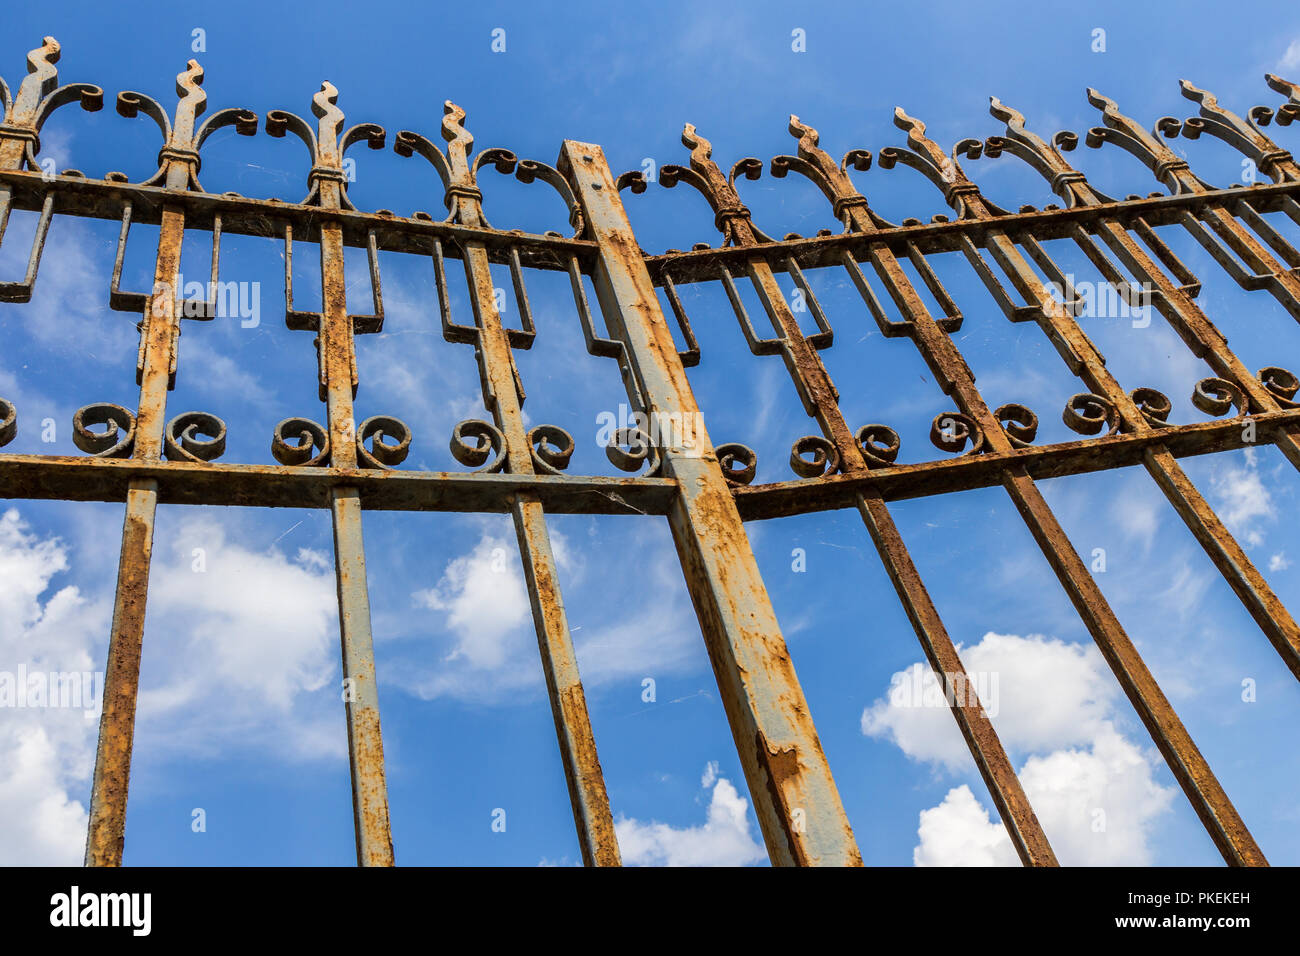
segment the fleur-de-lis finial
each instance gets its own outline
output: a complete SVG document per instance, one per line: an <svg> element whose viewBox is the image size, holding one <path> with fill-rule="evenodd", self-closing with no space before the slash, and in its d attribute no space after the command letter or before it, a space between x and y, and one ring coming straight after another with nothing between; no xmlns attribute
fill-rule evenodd
<svg viewBox="0 0 1300 956"><path fill-rule="evenodd" d="M78 100L84 110L92 112L102 108L103 92L98 86L79 82L59 87L57 65L61 55L61 46L52 36L45 36L41 45L27 54L27 74L12 99L8 87L0 80L0 98L3 102L3 113L0 118L0 168L17 169L25 163L33 168L37 165L36 155L39 151L39 132L53 111L65 104Z"/></svg>
<svg viewBox="0 0 1300 956"><path fill-rule="evenodd" d="M300 117L290 111L276 110L268 112L265 127L270 136L282 137L289 131L303 141L312 159L308 180L310 191L302 204L332 206L351 210L355 208L348 196L346 186L349 178L344 172L344 160L347 148L364 140L371 149L382 149L387 135L382 127L371 123L358 124L341 133L345 116L337 104L339 91L331 82L323 81L318 92L313 95L311 109L317 120L316 132Z"/></svg>
<svg viewBox="0 0 1300 956"><path fill-rule="evenodd" d="M1064 199L1069 209L1079 204L1088 205L1109 200L1088 185L1084 174L1073 167L1060 153L1073 150L1077 146L1078 136L1071 131L1061 131L1054 135L1049 143L1027 128L1023 114L993 96L990 99L990 114L1006 123L1006 136L989 136L985 142L985 154L992 158L998 156L1004 150L1027 162L1050 182L1053 192Z"/></svg>
<svg viewBox="0 0 1300 956"><path fill-rule="evenodd" d="M441 135L447 144L446 153L423 135L407 130L399 131L393 147L399 155L408 156L418 153L429 161L439 175L444 187L444 204L448 210L447 222L477 227L491 228L482 210L482 193L478 186L477 175L482 166L491 164L502 174L514 173L520 165L514 153L502 147L487 147L471 158L474 138L465 126L466 111L450 100L444 102ZM531 183L545 167L541 178L551 182L551 168L534 162L526 172L520 169L518 179ZM573 212L572 193L565 199Z"/></svg>
<svg viewBox="0 0 1300 956"><path fill-rule="evenodd" d="M131 119L142 112L154 121L160 130L164 144L158 155L158 170L143 184L148 185L165 184L168 188L202 190L197 177L201 164L199 153L202 144L214 131L232 125L240 135L252 135L256 132L257 116L249 110L238 108L223 109L212 115L196 129L197 119L206 111L207 95L202 88L205 72L196 60L190 59L183 71L177 74L175 87L178 98L173 120L157 101L145 94L133 91L119 92L116 106L118 114Z"/></svg>
<svg viewBox="0 0 1300 956"><path fill-rule="evenodd" d="M690 168L702 177L707 188L706 192L715 208L740 205L740 200L731 183L712 158L713 148L711 142L698 132L693 124L688 123L684 125L681 141L690 151Z"/></svg>
<svg viewBox="0 0 1300 956"><path fill-rule="evenodd" d="M881 150L878 158L881 168L889 169L899 162L918 170L943 191L946 202L961 216L979 217L996 208L981 196L979 189L967 176L955 157L966 154L973 159L978 158L984 148L981 141L969 138L958 140L950 156L933 140L926 135L926 126L922 121L909 115L900 107L895 107L893 120L896 127L907 132L910 150L890 146Z"/></svg>
<svg viewBox="0 0 1300 956"><path fill-rule="evenodd" d="M1154 125L1154 131L1150 132L1135 120L1120 112L1116 102L1093 88L1088 88L1086 92L1089 103L1103 112L1104 127L1095 127L1089 130L1085 141L1090 148L1097 148L1106 142L1111 142L1135 156L1152 170L1156 178L1174 193L1209 187L1192 174L1187 163L1157 137L1172 138L1178 136L1182 127L1181 122L1172 116L1161 117Z"/></svg>
<svg viewBox="0 0 1300 956"><path fill-rule="evenodd" d="M1266 106L1256 106L1249 111L1247 119L1219 105L1216 95L1183 79L1180 83L1181 92L1187 98L1200 104L1199 116L1184 120L1182 132L1188 139L1197 139L1203 131L1228 143L1255 162L1257 168L1276 180L1283 180L1287 175L1279 165L1292 161L1291 153L1277 146L1260 128L1272 120L1273 111Z"/></svg>
<svg viewBox="0 0 1300 956"><path fill-rule="evenodd" d="M737 176L742 175L749 180L757 180L762 174L762 162L750 156L737 161L726 176L712 158L712 143L701 135L693 124L688 123L684 125L681 141L691 151L689 168L667 163L661 167L659 178L661 185L672 188L680 181L689 184L705 197L715 213L715 226L724 237L724 244L745 245L771 241L770 237L753 225L748 208L741 202L735 187Z"/></svg>
<svg viewBox="0 0 1300 956"><path fill-rule="evenodd" d="M958 177L965 178L964 173L954 159L946 154L938 144L926 135L926 126L924 122L907 114L901 107L895 107L893 119L895 126L908 133L908 145L934 166L941 179L946 183L956 182Z"/></svg>
<svg viewBox="0 0 1300 956"><path fill-rule="evenodd" d="M834 215L849 228L853 228L852 217L848 216L848 210L853 207L868 208L867 200L855 187L847 174L849 164L861 171L871 167L871 153L862 149L849 150L839 164L819 145L819 134L816 129L802 122L797 115L791 113L787 129L798 141L797 156L775 156L768 165L774 178L783 178L790 171L797 172L814 182L833 205ZM887 225L868 210L869 221L875 225Z"/></svg>
<svg viewBox="0 0 1300 956"><path fill-rule="evenodd" d="M1267 73L1265 79L1271 89L1287 96L1290 103L1300 105L1300 85L1287 80L1275 74Z"/></svg>

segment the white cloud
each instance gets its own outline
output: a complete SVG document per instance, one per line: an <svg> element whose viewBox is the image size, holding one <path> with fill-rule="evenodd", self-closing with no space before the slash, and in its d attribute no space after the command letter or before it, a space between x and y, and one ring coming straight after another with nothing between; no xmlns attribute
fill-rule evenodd
<svg viewBox="0 0 1300 956"><path fill-rule="evenodd" d="M1037 636L1021 637L990 632L973 648L958 647L969 678L980 688L993 691L992 699L983 701L987 712L996 715L996 727L1005 746L1034 752L1089 743L1107 722L1120 690L1096 648ZM867 736L891 738L911 758L938 764L949 770L966 770L971 760L968 749L942 697L934 673L928 664L916 663L893 677L888 697L875 701L862 715L862 730ZM939 706L914 706L916 696L910 691L919 681L927 703Z"/></svg>
<svg viewBox="0 0 1300 956"><path fill-rule="evenodd" d="M701 787L705 789L712 787L718 778L719 766L717 761L710 761L706 766L701 778Z"/></svg>
<svg viewBox="0 0 1300 956"><path fill-rule="evenodd" d="M767 855L763 846L751 835L747 799L741 796L729 780L718 775L718 763L710 761L702 776L701 785L706 791L712 787L706 822L693 827L677 828L658 822L646 823L620 815L614 824L623 864L628 865L691 866L742 866L765 860Z"/></svg>
<svg viewBox="0 0 1300 956"><path fill-rule="evenodd" d="M0 711L0 865L79 865L83 854L87 816L85 806L72 796L86 793L93 764L95 734L98 724L92 711L65 707L7 707ZM12 507L0 517L0 604L0 669L9 673L94 672L102 667L96 646L108 631L109 609L103 602L88 601L76 587L68 586L48 595L52 578L68 569L67 550L60 540L38 538Z"/></svg>
<svg viewBox="0 0 1300 956"><path fill-rule="evenodd" d="M165 534L171 550L154 552L139 709L141 735L147 735L147 753L162 748L216 751L233 747L265 746L300 759L344 752L338 728L339 678L336 595L331 565L322 555L301 549L293 561L277 550L255 551L229 539L226 528L208 515L187 516L174 533Z"/></svg>
<svg viewBox="0 0 1300 956"><path fill-rule="evenodd" d="M989 813L976 800L968 786L964 784L950 790L939 806L921 811L919 830L920 843L913 851L913 861L916 866L1015 866L1020 861L1001 824L990 822Z"/></svg>
<svg viewBox="0 0 1300 956"><path fill-rule="evenodd" d="M1267 569L1271 572L1275 572L1287 570L1291 565L1290 560L1285 557L1285 551L1270 556Z"/></svg>
<svg viewBox="0 0 1300 956"><path fill-rule="evenodd" d="M544 686L532 616L515 537L499 534L486 520L477 542L469 552L449 561L435 586L412 593L415 606L439 615L418 621L426 630L420 637L435 646L432 664L424 653L391 675L401 687L426 699L443 696L496 701L521 690L539 690ZM698 639L673 552L647 538L641 550L641 584L625 598L616 594L615 607L628 610L585 626L570 615L569 622L584 684L589 687L623 678L678 672L684 668ZM570 605L584 574L564 535L552 529L551 544ZM656 612L650 616L638 613L652 599ZM595 584L610 588L610 579L603 577Z"/></svg>
<svg viewBox="0 0 1300 956"><path fill-rule="evenodd" d="M153 559L136 731L136 762L166 759L180 751L188 759L262 747L289 761L340 756L346 751L340 712L337 619L332 564L325 555L302 548L293 562L276 550L255 551L238 542L213 518L201 514L187 516L175 530L163 527ZM0 865L79 865L84 849L88 797L98 723L95 713L78 707L0 707ZM110 575L102 595L92 601L71 585L51 592L51 581L70 568L69 549L57 538L39 536L10 508L0 520L0 673L90 672L98 674L95 697L102 695L102 671L111 618Z"/></svg>
<svg viewBox="0 0 1300 956"><path fill-rule="evenodd" d="M1175 791L1155 783L1158 760L1125 738L1117 728L1119 690L1096 648L1035 636L1023 637L989 633L974 647L959 650L970 677L977 682L1004 746L1011 753L1030 754L1017 774L1059 860L1066 865L1143 865L1151 863L1150 831L1152 823L1170 807ZM862 733L894 741L909 757L934 764L940 770L970 772L972 761L929 668L919 663L896 675L887 697L875 701L862 715ZM917 865L1015 865L1019 861L1001 823L992 820L965 784L951 789L939 805L921 812L914 861Z"/></svg>
<svg viewBox="0 0 1300 956"><path fill-rule="evenodd" d="M452 646L443 659L448 662L463 661L472 669L499 669L507 663L510 639L530 617L529 601L518 561L513 558L511 541L484 533L470 553L451 560L435 588L415 592L413 596L417 603L429 609L446 612L446 624L453 635Z"/></svg>
<svg viewBox="0 0 1300 956"><path fill-rule="evenodd" d="M1300 38L1290 42L1278 63L1278 69L1283 70L1294 70L1300 66Z"/></svg>
<svg viewBox="0 0 1300 956"><path fill-rule="evenodd" d="M1254 455L1247 450L1244 466L1226 465L1216 470L1213 479L1213 489L1218 498L1218 513L1230 531L1245 543L1252 546L1262 544L1265 534L1257 525L1258 519L1274 517L1274 509L1269 491L1262 482Z"/></svg>

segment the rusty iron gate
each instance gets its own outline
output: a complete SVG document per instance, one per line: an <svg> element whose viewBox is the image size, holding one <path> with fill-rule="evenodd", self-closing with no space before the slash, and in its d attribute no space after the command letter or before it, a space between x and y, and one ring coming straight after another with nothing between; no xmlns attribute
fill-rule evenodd
<svg viewBox="0 0 1300 956"><path fill-rule="evenodd" d="M198 179L202 143L221 127L255 135L259 118L245 109L222 109L204 120L203 70L192 60L178 77L174 110L134 91L118 94L118 113L152 118L163 132L157 172L144 182L40 168L40 128L60 105L102 108L100 87L57 82L58 43L50 37L28 55L27 75L13 92L0 80L0 239L12 209L40 214L24 278L0 283L0 301L30 300L51 218L57 214L121 221L109 306L139 315L138 408L93 403L75 414L74 439L87 458L0 454L0 497L124 502L125 513L85 857L87 866L121 864L154 518L158 503L328 508L332 518L347 721L358 863L393 864L362 533L362 510L510 513L513 519L583 859L588 865L618 865L619 850L547 532L546 513L666 515L771 861L779 865L858 865L862 861L742 522L835 509L856 509L867 528L1020 858L1027 865L1055 865L1055 856L989 719L964 682L963 664L890 515L889 501L1002 485L1226 862L1265 866L1266 859L1042 496L1035 480L1142 464L1293 673L1300 678L1300 628L1179 465L1178 458L1269 442L1300 469L1300 381L1280 366L1248 371L1195 300L1201 284L1157 233L1160 227L1184 227L1244 289L1267 291L1300 320L1300 254L1264 217L1273 212L1300 223L1300 164L1262 131L1300 118L1300 85L1266 76L1287 102L1237 115L1185 80L1181 88L1201 114L1181 122L1166 116L1150 132L1098 91L1087 91L1105 124L1087 132L1088 147L1112 143L1139 157L1168 192L1115 200L1096 190L1064 157L1079 141L1068 131L1043 140L1014 108L991 100L1006 133L942 148L901 108L893 115L910 148L881 149L879 166L910 165L938 187L954 215L892 224L875 213L847 174L872 163L867 150L851 150L838 162L819 147L817 130L790 116L797 152L771 160L770 175L802 174L820 187L844 231L776 240L758 229L736 191L737 177L759 178L763 163L743 158L724 173L703 135L685 126L689 165L661 167L659 183L693 185L711 204L722 244L647 256L632 233L619 193L648 188L641 172L613 176L598 145L565 140L554 168L495 147L474 153L463 110L448 101L440 131L445 147L416 132L398 132L393 149L429 161L445 185L446 218L358 210L349 199L343 158L351 146L385 147L385 130L371 123L345 127L336 88L325 82L310 101L315 124L286 111L267 113L265 132L300 137L309 151L308 196L297 204L205 192ZM185 230L210 231L214 290L223 232L284 240L286 326L315 332L324 425L305 415L280 422L270 442L276 464L220 464L226 425L206 412L167 415L183 318L212 318L216 304L176 294ZM431 258L445 339L473 346L489 420L457 424L450 449L466 473L400 471L412 434L401 420L380 416L354 424L355 335L380 331L384 319L378 251ZM630 477L566 476L574 439L554 425L525 428L514 350L530 348L535 335L524 282L530 269L567 271L588 352L615 361L636 419L679 427L620 429L606 453ZM789 457L794 479L755 485L756 455L742 444L710 444L685 371L702 359L677 287L720 281L754 355L779 355L817 434L797 440ZM899 465L899 436L885 425L847 423L819 352L832 346L833 331L804 274L812 270L845 270L884 336L910 340L956 408L934 420L930 439L947 457ZM1067 403L1062 420L1084 439L1036 446L1037 417L1021 404L989 408L952 337L964 318L926 257L960 250L1010 322L1035 322L1085 389ZM1123 389L1077 320L1081 300L1042 242L1071 240L1128 302L1144 296L1215 376L1189 385L1206 422L1170 423L1170 399L1151 388ZM486 167L555 189L569 207L573 237L497 230L484 219L478 176ZM985 198L958 161L1007 152L1048 179L1061 204L1008 212ZM1161 139L1180 135L1221 137L1274 182L1220 189L1207 185ZM133 222L160 226L151 292L120 288L125 242ZM291 291L294 241L320 247L322 311L295 310ZM350 313L344 282L344 247L366 249L373 292L371 314ZM521 310L522 330L502 324L489 265L508 266ZM446 259L460 261L473 309L472 324L451 316ZM777 284L783 274L802 291L818 331L806 335ZM742 275L753 284L774 334L759 333L736 286ZM19 410L0 399L0 446L15 436ZM943 314L933 314L901 263L909 261ZM599 334L583 287L592 280L606 329Z"/></svg>

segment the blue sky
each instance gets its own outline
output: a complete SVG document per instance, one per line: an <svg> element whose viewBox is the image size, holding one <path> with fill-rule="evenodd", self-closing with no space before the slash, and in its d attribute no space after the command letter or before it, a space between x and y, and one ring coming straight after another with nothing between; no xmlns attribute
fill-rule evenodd
<svg viewBox="0 0 1300 956"><path fill-rule="evenodd" d="M312 12L239 2L123 14L96 3L8 11L0 74L16 89L27 52L52 33L64 46L59 77L174 101L173 79L192 55L205 67L209 112L230 106L309 113L310 96L329 79L349 120L384 125L390 148L359 152L351 197L360 209L442 209L433 171L390 150L400 128L436 136L444 98L465 107L476 142L553 164L565 137L603 144L614 171L687 161L680 126L690 121L713 142L718 163L793 152L789 112L817 127L828 153L904 144L890 111L901 104L941 143L1002 132L986 111L990 93L1021 111L1039 134L1099 124L1082 91L1094 85L1143 123L1195 110L1177 91L1185 76L1237 111L1281 101L1261 80L1268 70L1300 80L1300 13L1278 3L1232 19L1216 4L1092 4L1061 11L1030 4L658 4L618 12L608 6L317 4ZM354 857L327 513L162 507L158 517L126 850L127 864L350 864ZM394 840L398 864L574 864L579 854L508 518L366 513L365 528ZM998 675L997 727L1063 863L1215 864L1219 859L1004 493L993 488L890 506L968 669ZM765 860L727 725L663 519L551 517L565 598L626 862L745 864ZM890 706L891 681L923 657L857 513L841 512L754 523L747 527L864 858L870 864L1007 862L1009 845L946 710ZM1272 863L1300 863L1300 762L1285 730L1300 720L1300 689L1144 471L1129 469L1040 483L1079 552L1106 552L1099 583ZM6 452L70 454L74 410L100 400L134 407L135 319L107 308L116 224L57 219L31 304L0 306L0 395L18 405L20 435ZM98 669L104 660L122 506L112 504L8 502L0 526L0 668ZM272 426L290 415L320 418L311 335L283 328L280 243L226 236L221 279L260 284L260 322L186 323L172 409L214 412L230 427L225 461L266 463ZM440 338L429 262L384 254L385 332L358 339L358 416L397 414L415 431L408 468L458 470L446 448L454 422L483 414L472 351ZM26 710L0 714L0 862L80 862L95 722L78 713ZM715 442L744 441L759 452L759 481L785 480L790 443L813 430L778 359L750 355L720 287L682 289L704 356L690 377ZM901 433L903 462L943 457L926 440L930 419L950 408L907 339L883 339L843 274L809 274L837 335L825 358L850 425L884 421ZM557 423L578 439L571 474L613 474L595 439L599 414L626 401L612 362L587 355L562 273L528 276L539 332L534 350L517 354L530 423ZM962 259L945 255L935 266L967 318L956 338L991 405L1018 400L1039 412L1041 443L1071 438L1058 413L1078 384L1034 325L1008 323ZM1287 605L1300 609L1295 470L1271 448L1183 462ZM1185 233L1161 233L1205 283L1199 300L1248 366L1300 367L1300 329L1265 292L1242 292ZM1122 385L1164 390L1179 422L1206 420L1189 402L1193 383L1210 374L1156 315L1147 329L1119 319L1083 319ZM96 115L61 109L41 138L59 167L148 178L159 146L154 125L107 108ZM295 201L305 195L306 159L298 142L221 133L204 148L204 188ZM690 189L623 196L646 251L718 241L706 203ZM829 208L809 182L767 177L740 186L757 224L772 235L834 226ZM498 228L564 229L564 208L543 189L485 172L486 212ZM929 183L902 167L852 174L876 210L892 221L948 211ZM1002 206L1053 201L1037 174L1007 157L966 163L967 172ZM1110 147L1070 157L1102 191L1120 195L1160 188L1138 161ZM1241 157L1212 139L1172 142L1212 184L1237 182ZM129 244L123 285L146 287L158 230L137 226ZM0 276L17 275L35 226L32 215L14 214L0 252ZM312 249L294 259L300 309L319 299ZM186 237L185 277L207 279L207 233ZM348 250L353 311L369 311L364 257ZM1096 278L1081 255L1055 242L1049 250L1081 280ZM449 261L457 321L470 321L458 264ZM1297 130L1269 128L1279 144L1300 153ZM792 30L804 30L807 52L792 51ZM56 422L54 444L40 440L45 418ZM492 52L493 29L505 29L505 52Z"/></svg>

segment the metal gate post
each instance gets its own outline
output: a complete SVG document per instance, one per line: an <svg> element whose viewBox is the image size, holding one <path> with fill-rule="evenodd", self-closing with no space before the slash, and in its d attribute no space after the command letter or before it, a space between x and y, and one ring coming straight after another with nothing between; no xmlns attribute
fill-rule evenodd
<svg viewBox="0 0 1300 956"><path fill-rule="evenodd" d="M357 858L359 866L394 866L363 539L360 492L346 480L330 490L342 661ZM314 315L293 312L291 301L291 247L286 252L286 317L296 325L306 316L306 325L317 330L320 395L326 403L329 458L333 468L358 471L358 437L353 404L357 383L353 314L348 313L342 225L330 213L344 209L345 177L342 168L343 153L352 141L383 142L383 129L365 124L343 132L344 113L336 106L338 91L327 81L313 97L313 112L318 120L314 143L307 140L314 162L309 179L323 213L319 236L322 312ZM289 128L301 136L307 124L292 115L277 110L267 116L267 130L281 136ZM372 257L372 291L376 302L375 328L383 321L377 267Z"/></svg>
<svg viewBox="0 0 1300 956"><path fill-rule="evenodd" d="M100 727L90 801L85 866L120 866L122 861L142 645L159 484L151 479L132 479L127 496L105 680ZM140 395L134 426L133 459L158 462L163 454L167 391L173 386L181 316L177 313L178 281L185 224L184 207L178 204L166 204L162 212L151 294L145 300L138 368ZM193 169L187 150L193 140L195 119L203 110L206 96L201 89L202 71L193 59L177 78L179 100L165 161L165 186L181 191L187 189Z"/></svg>
<svg viewBox="0 0 1300 956"><path fill-rule="evenodd" d="M600 251L593 279L610 333L624 344L629 368L650 414L694 422L695 448L683 449L678 435L660 450L665 474L680 484L669 522L690 595L698 617L765 842L773 865L861 865L861 858L742 523L699 416L698 408L605 159L599 146L566 140L558 163L569 179Z"/></svg>

